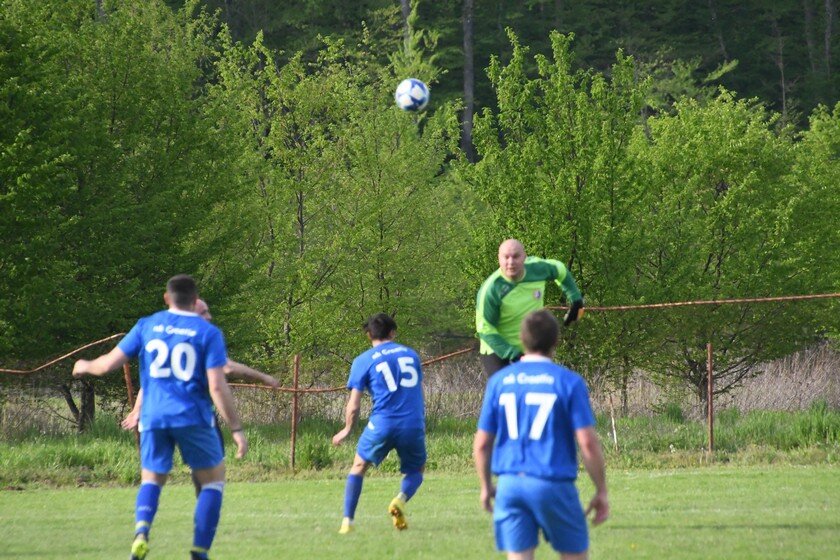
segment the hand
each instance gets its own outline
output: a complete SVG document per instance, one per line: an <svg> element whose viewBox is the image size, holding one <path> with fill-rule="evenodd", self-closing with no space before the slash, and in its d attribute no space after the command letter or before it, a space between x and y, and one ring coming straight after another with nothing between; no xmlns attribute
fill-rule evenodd
<svg viewBox="0 0 840 560"><path fill-rule="evenodd" d="M480 501L483 508L486 512L493 513L493 501L495 497L496 489L494 485L490 483L490 486L486 488L481 489L480 497Z"/></svg>
<svg viewBox="0 0 840 560"><path fill-rule="evenodd" d="M79 378L85 375L89 366L90 361L80 359L75 362L72 372L72 376L75 378Z"/></svg>
<svg viewBox="0 0 840 560"><path fill-rule="evenodd" d="M264 384L271 387L276 389L280 387L280 382L275 378L271 376L266 375L264 381L263 379Z"/></svg>
<svg viewBox="0 0 840 560"><path fill-rule="evenodd" d="M339 446L349 435L351 431L351 428L346 427L340 431L333 436L332 441L333 446Z"/></svg>
<svg viewBox="0 0 840 560"><path fill-rule="evenodd" d="M138 425L139 421L139 413L132 410L120 423L121 427L125 430L131 430L135 429Z"/></svg>
<svg viewBox="0 0 840 560"><path fill-rule="evenodd" d="M572 302L569 309L564 317L563 325L566 326L570 325L573 322L583 317L584 312L583 307L583 299Z"/></svg>
<svg viewBox="0 0 840 560"><path fill-rule="evenodd" d="M585 512L586 517L594 510L595 514L592 520L593 526L601 524L609 518L609 505L606 492L602 493L596 493Z"/></svg>
<svg viewBox="0 0 840 560"><path fill-rule="evenodd" d="M244 431L240 430L235 431L237 432L232 432L232 437L237 447L236 459L241 459L247 454L248 448L248 442L246 437Z"/></svg>

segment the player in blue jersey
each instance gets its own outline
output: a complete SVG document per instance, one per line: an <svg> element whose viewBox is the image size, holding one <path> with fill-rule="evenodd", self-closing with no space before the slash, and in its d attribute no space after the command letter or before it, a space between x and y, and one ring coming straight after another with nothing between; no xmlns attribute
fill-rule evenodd
<svg viewBox="0 0 840 560"><path fill-rule="evenodd" d="M222 448L215 427L213 404L230 427L239 459L247 452L248 444L224 374L224 366L228 362L224 339L220 330L194 312L197 296L195 282L188 275L178 275L168 281L164 300L169 308L141 319L112 351L93 360L78 360L73 367L73 376L101 375L118 368L134 357L139 357L141 387L145 396L138 423L141 436L141 484L137 495L135 533L131 556L132 560L142 560L148 554L148 535L157 510L161 490L172 467L174 447L178 446L184 461L191 469L202 486L196 505L192 560L206 560L215 534L220 515L225 476Z"/></svg>
<svg viewBox="0 0 840 560"><path fill-rule="evenodd" d="M563 560L585 560L589 545L586 516L594 510L593 524L597 525L606 520L609 514L604 457L594 426L594 419L585 382L578 374L551 361L557 342L559 324L548 310L533 311L523 320L520 332L521 341L526 352L520 361L496 372L488 382L475 437L473 453L480 482L482 506L493 515L497 549L507 552L508 560L533 560L540 529ZM574 481L578 470L575 441L579 447L584 465L595 486L595 494L584 513ZM491 470L498 478L496 486L492 483Z"/></svg>
<svg viewBox="0 0 840 560"><path fill-rule="evenodd" d="M229 378L233 377L255 382L274 388L280 388L279 381L271 376L241 363L229 359L224 368L224 373ZM138 427L143 398L142 387L138 392L133 409L120 423L124 430L133 430ZM195 305L194 312L207 321L212 321L209 305L203 300L198 298ZM192 477L197 497L200 493L202 486L193 473ZM224 442L220 427L217 422L216 429L224 452Z"/></svg>
<svg viewBox="0 0 840 560"><path fill-rule="evenodd" d="M362 489L363 477L370 465L379 465L393 448L397 450L403 475L401 490L389 504L388 511L397 530L407 529L406 504L421 486L426 461L425 432L425 411L420 357L412 348L395 342L397 326L393 318L382 312L371 317L363 327L373 347L356 357L352 364L347 386L350 391L345 412L345 427L332 438L333 445L340 445L349 435L359 415L362 394L367 390L372 398L372 408L368 423L359 440L354 461L347 479L345 493L344 516L339 532L345 535L353 530L354 516Z"/></svg>

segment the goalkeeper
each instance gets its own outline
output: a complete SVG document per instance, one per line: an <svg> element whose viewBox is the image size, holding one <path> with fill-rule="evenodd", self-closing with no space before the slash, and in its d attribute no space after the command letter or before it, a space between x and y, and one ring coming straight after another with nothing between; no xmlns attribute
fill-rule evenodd
<svg viewBox="0 0 840 560"><path fill-rule="evenodd" d="M527 256L521 242L515 239L507 239L500 245L498 254L499 268L485 280L478 292L476 303L476 328L480 341L480 357L483 368L488 377L503 367L517 360L523 353L519 332L522 320L529 312L543 308L546 281L553 280L562 288L570 307L564 319L565 327L583 315L583 299L572 275L560 261Z"/></svg>

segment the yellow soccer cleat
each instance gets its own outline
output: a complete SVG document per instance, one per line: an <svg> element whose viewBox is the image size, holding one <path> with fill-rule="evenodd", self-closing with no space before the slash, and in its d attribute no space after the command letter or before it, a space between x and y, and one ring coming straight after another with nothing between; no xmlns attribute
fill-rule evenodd
<svg viewBox="0 0 840 560"><path fill-rule="evenodd" d="M391 516L395 528L401 531L407 529L408 525L405 512L406 508L405 501L396 496L390 503L389 506L388 511Z"/></svg>
<svg viewBox="0 0 840 560"><path fill-rule="evenodd" d="M144 535L138 535L135 539L132 545L131 549L131 553L130 560L144 560L148 554L149 548L148 541Z"/></svg>
<svg viewBox="0 0 840 560"><path fill-rule="evenodd" d="M354 531L354 527L352 521L345 517L342 522L341 526L339 530L339 534L348 534Z"/></svg>

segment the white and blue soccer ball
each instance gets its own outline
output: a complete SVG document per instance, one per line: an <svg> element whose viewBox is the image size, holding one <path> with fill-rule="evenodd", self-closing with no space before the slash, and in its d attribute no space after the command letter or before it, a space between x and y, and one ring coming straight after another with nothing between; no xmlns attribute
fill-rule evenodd
<svg viewBox="0 0 840 560"><path fill-rule="evenodd" d="M395 94L395 100L398 107L405 111L422 111L427 105L429 100L430 94L428 86L422 81L414 78L407 78L400 83L397 88Z"/></svg>

